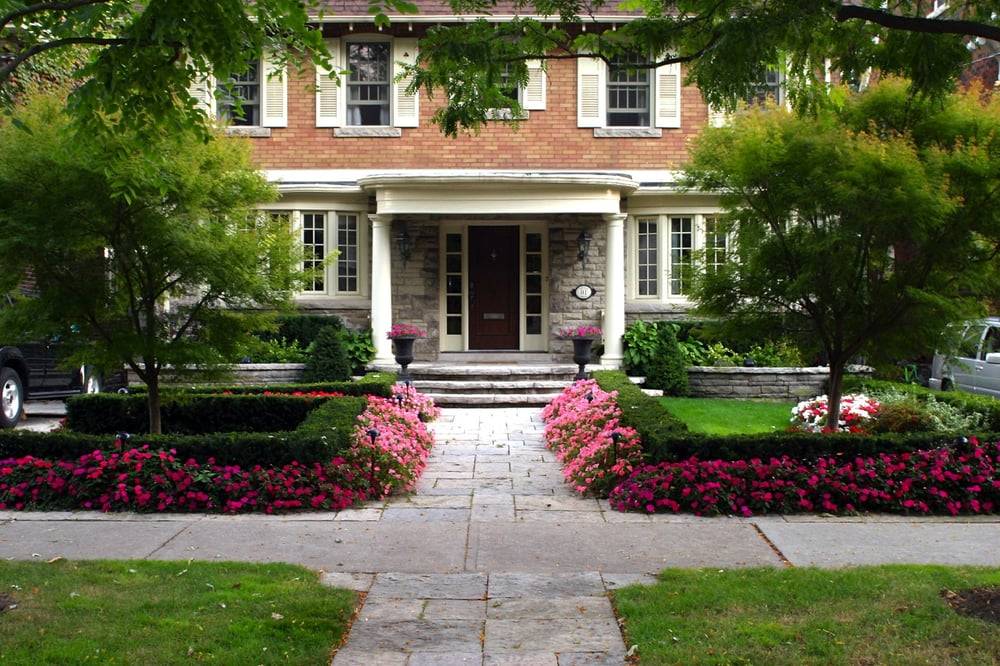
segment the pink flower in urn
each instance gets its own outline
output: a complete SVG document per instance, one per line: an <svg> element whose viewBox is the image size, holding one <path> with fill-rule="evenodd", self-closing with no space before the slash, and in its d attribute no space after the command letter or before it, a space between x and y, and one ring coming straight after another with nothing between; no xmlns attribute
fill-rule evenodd
<svg viewBox="0 0 1000 666"><path fill-rule="evenodd" d="M601 338L603 334L602 328L595 326L578 326L576 327L568 327L561 329L557 332L558 337L565 339L580 338Z"/></svg>
<svg viewBox="0 0 1000 666"><path fill-rule="evenodd" d="M412 337L417 338L423 338L427 336L427 332L424 330L414 325L406 324L394 324L387 334L387 339L406 338Z"/></svg>

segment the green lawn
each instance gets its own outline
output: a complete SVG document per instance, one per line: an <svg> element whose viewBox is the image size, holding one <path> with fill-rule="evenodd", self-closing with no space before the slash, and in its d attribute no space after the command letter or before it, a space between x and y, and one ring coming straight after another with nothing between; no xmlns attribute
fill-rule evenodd
<svg viewBox="0 0 1000 666"><path fill-rule="evenodd" d="M794 403L769 401L703 398L661 397L661 404L673 415L684 422L692 432L718 435L763 433L786 430L789 426L789 421Z"/></svg>
<svg viewBox="0 0 1000 666"><path fill-rule="evenodd" d="M944 590L959 591L973 586L1000 585L1000 570L914 566L891 566L833 570L804 569L666 570L656 586L624 588L614 593L614 602L623 619L628 645L636 645L641 664L847 664L1000 664L1000 625L957 615L941 597Z"/></svg>
<svg viewBox="0 0 1000 666"><path fill-rule="evenodd" d="M294 565L266 564L130 561L58 562L50 564L39 562L0 562L0 596L8 595L5 605L16 604L16 608L0 612L0 664L189 664L193 663L240 664L288 663L326 665L346 632L356 602L354 593L321 586L316 573Z"/></svg>

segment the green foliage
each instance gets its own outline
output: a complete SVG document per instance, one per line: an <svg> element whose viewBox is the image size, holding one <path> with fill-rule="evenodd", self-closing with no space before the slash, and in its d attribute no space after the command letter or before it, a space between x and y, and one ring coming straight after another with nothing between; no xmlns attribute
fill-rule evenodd
<svg viewBox="0 0 1000 666"><path fill-rule="evenodd" d="M657 354L660 342L657 322L647 322L639 320L628 326L623 336L623 362L625 370L630 374L637 375L644 375L652 360Z"/></svg>
<svg viewBox="0 0 1000 666"><path fill-rule="evenodd" d="M910 399L894 402L881 402L879 409L868 429L873 433L899 433L922 432L937 430L927 410L914 399Z"/></svg>
<svg viewBox="0 0 1000 666"><path fill-rule="evenodd" d="M239 349L233 360L238 363L248 359L252 363L304 363L307 358L307 350L301 346L297 340L290 341L285 338L271 338L269 339L256 339L252 341L245 347Z"/></svg>
<svg viewBox="0 0 1000 666"><path fill-rule="evenodd" d="M339 330L344 330L343 322L339 317L328 315L295 314L278 316L276 320L276 330L272 333L265 332L259 335L263 340L274 339L285 339L298 344L302 349L307 349L318 336L322 329L329 327Z"/></svg>
<svg viewBox="0 0 1000 666"><path fill-rule="evenodd" d="M645 385L650 388L663 390L665 395L686 395L689 390L686 360L679 347L673 327L667 326L660 326L658 333L658 346L657 351L647 366L647 372Z"/></svg>
<svg viewBox="0 0 1000 666"><path fill-rule="evenodd" d="M196 385L187 387L173 386L169 389L171 393L189 395L217 395L222 394L255 395L267 392L275 393L314 392L335 392L350 396L375 395L383 397L390 397L392 387L396 380L395 374L387 373L369 373L356 381L309 383L279 384L270 384L262 386L234 385ZM144 387L131 387L132 393L140 394L144 393Z"/></svg>
<svg viewBox="0 0 1000 666"><path fill-rule="evenodd" d="M926 98L939 98L950 91L970 59L964 34L942 34L936 30L948 17L927 21L923 33L898 29L899 14L925 19L929 3L904 0L887 9L873 0L864 3L722 0L691 0L679 4L648 0L631 0L626 6L639 15L604 31L592 23L592 16L611 4L560 0L530 5L534 18L520 17L504 24L481 19L433 28L421 42L418 67L414 71L414 87L440 93L442 103L433 116L449 136L463 130L479 131L490 117L489 110L511 106L503 91L508 80L523 85L528 78L526 60L587 54L609 60L628 53L672 54L655 63L683 62L687 82L698 86L711 106L732 110L757 93L767 71L784 70L790 97L800 109L815 110L836 104L843 91L825 84L823 62L841 74L843 81L856 83L867 78L871 70L904 76L913 81L913 93ZM995 39L998 22L993 0L973 0L962 5L962 18L971 18L958 31ZM488 3L454 0L451 4L476 11L492 6ZM845 14L862 10L854 4L866 4L867 16ZM976 23L990 34L969 29ZM589 30L579 30L579 23L594 26ZM881 25L892 21L896 30ZM948 21L949 31L955 29L955 22ZM521 110L515 103L513 117Z"/></svg>
<svg viewBox="0 0 1000 666"><path fill-rule="evenodd" d="M107 561L64 561L1 562L0 577L19 608L4 613L3 660L10 664L50 663L77 664L93 661L98 650L120 664L152 664L177 666L192 660L231 664L272 664L284 661L297 664L329 663L332 646L340 645L347 633L358 600L354 592L330 587L320 582L318 572L303 567L276 563L123 560Z"/></svg>
<svg viewBox="0 0 1000 666"><path fill-rule="evenodd" d="M830 456L847 458L876 455L880 453L903 452L947 446L960 436L978 435L982 438L996 438L1000 435L967 431L956 433L924 432L872 434L787 432L777 432L754 434L725 434L715 435L668 431L658 438L643 438L643 450L648 463L684 460L693 456L703 460L735 460L755 458L767 459L786 455L797 459L808 460Z"/></svg>
<svg viewBox="0 0 1000 666"><path fill-rule="evenodd" d="M864 93L844 99L842 106L804 118L776 108L742 114L731 126L706 130L695 142L686 180L689 186L724 193L725 222L730 225L740 254L717 271L698 274L693 295L704 313L727 316L731 328L792 330L822 347L831 366L831 400L839 399L843 366L859 354L874 360L908 354L921 346L930 349L945 336L948 323L980 315L982 298L998 289L995 249L1000 242L1000 193L994 184L1000 176L1000 100L983 102L976 91L951 95L936 103L913 98L904 82L887 79Z"/></svg>
<svg viewBox="0 0 1000 666"><path fill-rule="evenodd" d="M970 429L980 429L1000 433L1000 401L990 397L954 391L939 392L914 384L906 384L855 376L845 377L844 391L869 394L881 400L886 396L891 401L895 396L897 400L909 397L922 402L935 421L935 427L942 430L960 431ZM948 406L958 411L946 412Z"/></svg>
<svg viewBox="0 0 1000 666"><path fill-rule="evenodd" d="M370 362L374 359L376 352L372 338L371 328L359 331L354 331L347 329L343 332L343 346L350 362L353 374L363 373Z"/></svg>
<svg viewBox="0 0 1000 666"><path fill-rule="evenodd" d="M310 347L303 378L307 382L345 381L351 377L351 363L343 344L342 332L334 327L328 327L320 330Z"/></svg>
<svg viewBox="0 0 1000 666"><path fill-rule="evenodd" d="M637 386L630 381L625 373L618 371L595 371L590 374L602 389L609 392L618 391L617 402L622 411L621 424L634 428L639 434L645 446L645 442L653 442L687 431L683 422L666 413L660 405L657 399L647 395Z"/></svg>
<svg viewBox="0 0 1000 666"><path fill-rule="evenodd" d="M358 424L358 416L363 410L366 404L366 399L362 397L346 397L329 400L313 410L299 426L296 432L306 435L321 435L334 438L346 443L354 429Z"/></svg>
<svg viewBox="0 0 1000 666"><path fill-rule="evenodd" d="M63 336L67 363L111 367L126 364L145 382L154 384L150 405L154 405L160 369L168 365L181 373L193 366L209 372L232 359L270 319L261 308L278 309L287 305L300 283L300 246L282 221L255 214L256 205L275 197L275 190L253 164L248 143L214 135L205 140L192 132L118 133L89 136L74 132L57 96L37 96L19 112L30 133L6 124L0 127L0 292L11 292L29 268L37 286L37 297L17 299L0 313L0 335L43 337L72 329L77 333Z"/></svg>
<svg viewBox="0 0 1000 666"><path fill-rule="evenodd" d="M287 396L241 395L191 395L164 393L162 407L165 423L164 430L171 433L195 434L219 432L276 432L294 430L322 400ZM67 425L74 432L96 434L120 432L138 433L148 431L149 426L145 395L104 394L76 395L67 400Z"/></svg>
<svg viewBox="0 0 1000 666"><path fill-rule="evenodd" d="M653 362L660 353L660 345L664 344L663 329L670 329L676 337L678 350L687 366L728 366L743 365L744 359L749 358L759 367L777 367L800 366L805 362L800 348L786 339L768 340L746 344L720 340L718 325L715 321L712 326L705 326L698 322L647 322L639 320L627 328L624 337L624 362L626 370L633 375L648 376ZM737 346L744 351L736 351L730 344Z"/></svg>

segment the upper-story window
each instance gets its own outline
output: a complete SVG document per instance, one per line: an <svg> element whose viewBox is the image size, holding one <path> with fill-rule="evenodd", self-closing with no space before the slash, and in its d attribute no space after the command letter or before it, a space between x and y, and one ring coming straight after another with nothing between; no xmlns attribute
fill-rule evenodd
<svg viewBox="0 0 1000 666"><path fill-rule="evenodd" d="M609 69L607 81L607 126L612 127L620 126L627 127L649 127L651 123L652 78L647 58L639 54L627 54L614 60Z"/></svg>
<svg viewBox="0 0 1000 666"><path fill-rule="evenodd" d="M348 42L347 47L347 64L350 72L347 78L347 125L356 126L390 126L391 80L391 45L387 42Z"/></svg>
<svg viewBox="0 0 1000 666"><path fill-rule="evenodd" d="M244 73L234 75L229 81L228 85L224 82L219 82L217 96L217 118L229 124L239 126L261 126L261 69L259 61L250 62L247 69Z"/></svg>
<svg viewBox="0 0 1000 666"><path fill-rule="evenodd" d="M504 69L501 74L501 79L500 88L505 97L512 101L507 105L503 108L511 108L514 103L521 104L521 88L517 83L511 80L510 64L504 66Z"/></svg>
<svg viewBox="0 0 1000 666"><path fill-rule="evenodd" d="M751 104L765 104L769 99L774 101L777 105L781 105L785 102L784 89L784 77L782 73L776 70L771 70L766 73L763 81L757 86L757 91L747 100Z"/></svg>

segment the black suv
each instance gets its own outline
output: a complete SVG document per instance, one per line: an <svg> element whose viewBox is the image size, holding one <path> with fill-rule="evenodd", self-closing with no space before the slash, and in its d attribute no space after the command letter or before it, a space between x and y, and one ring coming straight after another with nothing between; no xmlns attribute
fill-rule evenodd
<svg viewBox="0 0 1000 666"><path fill-rule="evenodd" d="M98 392L106 388L104 377L88 366L72 370L64 370L57 363L58 341L12 345L0 344L0 428L14 427L22 417L25 399L30 398L60 397L81 392ZM123 377L113 377L114 385L124 385Z"/></svg>

